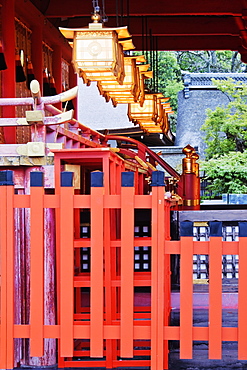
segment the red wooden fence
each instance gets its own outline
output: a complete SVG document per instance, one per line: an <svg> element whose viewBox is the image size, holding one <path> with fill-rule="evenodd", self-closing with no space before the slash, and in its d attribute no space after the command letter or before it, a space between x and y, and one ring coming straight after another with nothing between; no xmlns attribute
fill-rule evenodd
<svg viewBox="0 0 247 370"><path fill-rule="evenodd" d="M152 193L148 195L135 195L134 190L134 177L132 172L122 173L121 193L112 196L105 192L103 173L99 172L92 173L91 191L90 195L75 194L72 185L72 173L61 172L61 185L56 188L55 194L45 194L43 187L43 174L39 172L31 172L31 188L29 195L15 194L11 171L2 171L0 178L0 230L1 265L1 323L0 328L1 340L0 369L10 369L14 367L14 338L30 338L30 356L43 356L43 338L58 338L58 359L59 367L90 367L151 366L152 370L160 370L168 368L168 340L180 340L180 358L192 358L192 346L193 340L209 341L209 359L220 359L222 341L238 341L239 359L247 359L246 301L247 287L247 244L247 223L241 221L239 242L221 242L221 222L211 222L211 237L209 242L193 241L193 222L185 222L181 224L181 239L177 241L170 241L170 202L164 199L164 174L158 171L153 173L152 184ZM31 224L30 287L30 319L28 324L17 324L14 320L14 313L17 300L14 284L14 212L14 208L29 208ZM56 314L56 323L52 325L44 325L44 211L47 207L56 210L57 271ZM221 259L223 254L239 254L239 292L238 327L222 327L222 300ZM193 254L210 254L209 298L209 327L193 327ZM171 326L169 321L170 309L170 254L181 254L180 287L180 326ZM151 236L134 237L134 219L135 209L151 210ZM134 272L134 247L151 247L151 272ZM90 238L78 238L77 219L79 210L90 209L90 220L91 234ZM136 305L135 300L137 286L152 290L149 305ZM90 272L83 272L78 265L82 248L90 248L91 254Z"/></svg>

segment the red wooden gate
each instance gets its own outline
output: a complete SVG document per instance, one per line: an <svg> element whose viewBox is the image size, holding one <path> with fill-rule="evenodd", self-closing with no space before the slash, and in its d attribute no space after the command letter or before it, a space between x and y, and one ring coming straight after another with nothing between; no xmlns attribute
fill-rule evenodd
<svg viewBox="0 0 247 370"><path fill-rule="evenodd" d="M240 223L240 242L222 242L220 235L221 224L216 222L211 224L211 237L209 242L194 242L192 235L193 224L189 222L182 223L180 241L170 241L170 205L169 200L164 199L164 173L157 171L153 172L152 183L152 193L144 195L134 194L134 173L122 171L120 192L115 194L110 194L106 191L104 173L96 171L91 174L91 189L88 195L75 194L72 184L72 172L62 172L60 184L56 188L55 194L44 194L42 172L31 172L31 187L29 195L15 194L11 171L2 171L0 191L0 237L1 259L1 324L0 329L1 339L0 368L11 369L14 365L14 338L30 338L30 356L43 356L43 338L58 338L58 359L59 367L90 367L151 366L152 370L160 370L168 368L168 340L180 340L180 358L192 358L192 340L204 340L209 342L209 358L216 359L221 358L221 341L239 341L239 359L247 359L247 335L245 315L246 309L247 250L246 245L247 229L246 222ZM14 319L15 306L18 302L14 287L14 257L16 252L14 242L14 212L15 208L30 208L31 241L30 301L30 319L28 324L17 324ZM56 237L57 245L56 256L57 285L56 300L57 310L55 324L48 325L44 323L44 228L44 212L47 208L56 210ZM239 254L239 319L237 328L222 327L221 264L222 254ZM210 254L209 298L209 327L194 327L192 321L193 299L193 254ZM181 254L180 289L180 326L171 326L169 321L170 307L170 254ZM135 210L151 212L151 232L149 236L135 236ZM151 251L151 271L134 271L134 249L146 247ZM77 229L79 213L84 210L89 210L91 234L85 238L81 236ZM83 269L83 252L86 247L90 252L90 268L86 273ZM136 299L140 288L144 291L146 302L137 304Z"/></svg>

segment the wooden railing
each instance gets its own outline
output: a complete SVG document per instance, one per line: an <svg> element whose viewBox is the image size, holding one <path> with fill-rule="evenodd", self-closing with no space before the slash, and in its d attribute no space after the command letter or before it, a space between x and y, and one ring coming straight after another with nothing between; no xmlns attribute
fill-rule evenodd
<svg viewBox="0 0 247 370"><path fill-rule="evenodd" d="M152 193L148 195L135 195L134 190L134 175L131 171L122 173L120 194L113 195L105 195L103 172L91 173L91 190L89 195L75 194L72 184L72 172L61 172L61 184L55 190L55 194L45 194L43 186L43 174L39 172L31 172L30 195L15 194L11 171L1 171L0 176L0 237L1 259L1 323L0 327L1 341L0 364L1 369L10 369L14 367L14 338L30 338L30 356L43 356L43 338L58 338L58 355L59 367L114 367L151 366L152 370L168 369L168 340L180 340L180 358L192 358L192 348L193 340L204 340L209 342L209 359L220 359L222 341L238 341L239 359L247 359L246 339L247 250L246 246L247 222L240 222L240 237L238 242L221 242L221 222L212 222L210 242L193 242L193 223L189 221L181 223L181 238L178 242L170 240L170 205L169 200L164 199L164 173L157 171L153 171L152 184ZM14 262L16 255L14 232L14 209L30 209L30 320L24 324L15 323L14 313L19 302L15 289L15 275ZM44 324L45 276L44 249L44 209L56 209L56 270L57 280L56 303L57 310L54 314L54 324ZM222 327L222 294L221 263L222 254L239 254L239 287L238 328ZM193 306L193 254L209 254L209 323L207 327L194 327L192 318ZM172 326L169 320L170 312L170 258L171 254L180 254L180 326ZM151 211L151 237L134 237L135 209ZM151 247L151 271L143 272L134 272L134 247ZM81 238L76 227L79 210L90 209L90 222L91 234L89 238ZM82 272L81 248L90 248L90 272ZM142 304L136 300L136 291L141 287L146 289L146 303Z"/></svg>

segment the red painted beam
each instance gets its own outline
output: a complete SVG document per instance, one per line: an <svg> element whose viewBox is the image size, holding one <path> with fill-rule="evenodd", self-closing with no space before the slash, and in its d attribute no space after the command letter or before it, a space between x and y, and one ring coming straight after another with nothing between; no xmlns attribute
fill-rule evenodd
<svg viewBox="0 0 247 370"><path fill-rule="evenodd" d="M14 9L15 2L13 0L3 2L2 9L2 31L3 47L7 66L6 70L2 71L2 98L8 98L15 97L16 93L15 74L15 36ZM4 132L5 142L9 144L16 143L16 127L5 127ZM15 106L6 106L2 108L2 117L6 118L15 116Z"/></svg>
<svg viewBox="0 0 247 370"><path fill-rule="evenodd" d="M234 18L230 16L219 17L193 16L187 16L183 17L175 16L153 16L147 18L146 26L148 33L151 28L153 35L161 36L194 35L239 35L239 28ZM129 18L125 17L123 18L124 25L128 25L128 28L132 36L142 36L143 23L141 17L130 16ZM88 24L86 22L90 21L87 17L81 18L70 18L66 23L66 27L70 28L83 27ZM106 27L116 27L116 17L109 17Z"/></svg>
<svg viewBox="0 0 247 370"><path fill-rule="evenodd" d="M158 36L158 50L175 50L179 51L194 50L226 50L241 51L242 46L241 39L237 36L211 36L207 35L203 36ZM137 50L142 50L142 37L134 36L133 38L133 42ZM150 49L150 45L148 41L148 50Z"/></svg>
<svg viewBox="0 0 247 370"><path fill-rule="evenodd" d="M129 14L137 16L150 15L236 15L240 16L245 6L241 0L210 0L204 1L190 0L186 1L174 0L175 1L151 2L146 0L141 3L134 1L130 2L129 7ZM92 2L81 2L81 0L70 0L69 2L66 0L51 0L45 14L46 17L72 17L85 15L89 15L93 12ZM105 7L106 14L109 16L116 14L116 4L115 0L106 0ZM123 10L124 14L127 14L127 6L126 2L123 2Z"/></svg>

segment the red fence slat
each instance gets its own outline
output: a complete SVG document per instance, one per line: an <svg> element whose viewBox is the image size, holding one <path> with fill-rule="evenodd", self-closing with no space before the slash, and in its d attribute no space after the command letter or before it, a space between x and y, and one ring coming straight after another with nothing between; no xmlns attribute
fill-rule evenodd
<svg viewBox="0 0 247 370"><path fill-rule="evenodd" d="M43 187L30 187L30 244L30 318L30 352L31 356L43 356L43 342L44 334L43 336L44 314L44 218L43 197L44 191Z"/></svg>
<svg viewBox="0 0 247 370"><path fill-rule="evenodd" d="M247 321L246 317L247 307L247 298L246 300L247 294L247 237L240 237L239 240L239 291L238 306L239 304L238 313L238 358L241 360L247 360Z"/></svg>
<svg viewBox="0 0 247 370"><path fill-rule="evenodd" d="M1 254L1 261L0 259L1 265L1 327L0 325L1 337L0 368L6 368L7 358L7 220L6 216L7 208L7 186L0 186L0 232Z"/></svg>
<svg viewBox="0 0 247 370"><path fill-rule="evenodd" d="M13 368L14 364L14 339L13 341L14 333L14 272L15 274L14 267L14 213L13 205L14 187L12 186L7 186L6 192L7 198L7 207L6 211L7 227L7 280L7 331L7 358L6 367L9 369Z"/></svg>
<svg viewBox="0 0 247 370"><path fill-rule="evenodd" d="M120 352L120 357L133 358L133 327L134 295L134 218L134 186L129 187L121 187L121 329Z"/></svg>
<svg viewBox="0 0 247 370"><path fill-rule="evenodd" d="M165 236L165 219L164 196L164 187L157 187L157 205L158 227L157 231L158 235L157 245L158 253L157 269L158 287L157 315L158 320L157 323L157 361L157 370L164 370L164 357L165 359L165 364L167 361L168 351L167 344L168 343L164 344L164 316L168 314L164 309L164 300L165 288L164 284L165 272L165 260L164 256ZM166 218L166 224L169 224L169 222Z"/></svg>
<svg viewBox="0 0 247 370"><path fill-rule="evenodd" d="M74 239L74 235L73 214L74 216L73 203L74 191L73 187L61 187L60 190L60 233L60 297L59 295L60 302L60 354L62 357L73 356L73 324L74 322L73 317L74 311L73 307L74 303L74 289L73 285L74 267L74 252L73 247Z"/></svg>
<svg viewBox="0 0 247 370"><path fill-rule="evenodd" d="M193 237L181 237L181 249L180 272L180 359L191 359L192 357L193 321Z"/></svg>
<svg viewBox="0 0 247 370"><path fill-rule="evenodd" d="M222 237L210 237L209 252L209 359L221 359L222 355Z"/></svg>
<svg viewBox="0 0 247 370"><path fill-rule="evenodd" d="M104 187L91 187L91 293L90 295L91 299L90 304L91 308L90 313L90 319L91 323L90 328L90 357L103 357L103 314L104 310L103 305L103 193Z"/></svg>
<svg viewBox="0 0 247 370"><path fill-rule="evenodd" d="M160 186L152 186L152 242L151 246L152 250L151 261L152 266L151 269L151 368L159 370L163 369L164 365L164 187Z"/></svg>

